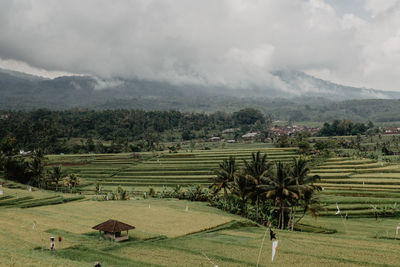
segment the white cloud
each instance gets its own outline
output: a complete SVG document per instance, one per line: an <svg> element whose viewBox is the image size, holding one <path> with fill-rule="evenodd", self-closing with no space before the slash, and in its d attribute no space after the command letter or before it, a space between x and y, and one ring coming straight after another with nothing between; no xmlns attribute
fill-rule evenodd
<svg viewBox="0 0 400 267"><path fill-rule="evenodd" d="M106 0L64 1L42 0L2 0L0 4L0 62L26 62L31 67L63 73L86 73L104 78L136 78L183 83L222 84L229 86L260 86L285 88L284 84L271 75L270 71L288 68L303 70L340 83L383 89L396 89L400 79L397 74L400 61L398 53L400 20L398 0L379 1L367 0L365 6L375 17L370 21L366 21L353 14L338 15L334 8L322 0L201 0L128 0L112 1Z"/></svg>
<svg viewBox="0 0 400 267"><path fill-rule="evenodd" d="M396 5L398 5L400 1L398 0L366 0L365 7L370 13L371 11L372 16L375 17L379 15L381 15L387 12L396 7Z"/></svg>
<svg viewBox="0 0 400 267"><path fill-rule="evenodd" d="M4 69L21 72L35 74L35 75L47 78L54 78L62 76L83 75L69 72L57 71L49 71L44 69L32 67L24 62L13 60L4 60L0 58L0 69Z"/></svg>

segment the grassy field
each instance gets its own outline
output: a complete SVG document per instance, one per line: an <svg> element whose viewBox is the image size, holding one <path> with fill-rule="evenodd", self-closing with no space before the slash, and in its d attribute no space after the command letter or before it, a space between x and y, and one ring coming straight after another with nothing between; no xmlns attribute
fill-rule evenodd
<svg viewBox="0 0 400 267"><path fill-rule="evenodd" d="M25 209L12 207L0 209L0 266L89 266L100 260L103 266L215 266L256 266L258 254L265 232L265 228L210 207L204 203L162 199L115 201L84 201ZM310 232L293 232L276 230L279 242L279 246L274 265L282 266L398 266L400 241L394 239L398 221L394 219L365 219L352 218L345 220L340 218L320 217L317 221L306 216L303 223L338 231L333 234L322 234ZM100 239L98 233L90 227L110 218L118 219L136 226L135 230L130 231L130 242L116 243ZM260 259L260 266L271 266L271 244L267 235ZM49 252L49 237L53 236L63 236L63 241L56 244L57 251ZM184 211L188 204L189 212Z"/></svg>
<svg viewBox="0 0 400 267"><path fill-rule="evenodd" d="M83 180L77 194L65 194L39 190L28 191L29 187L16 185L4 188L4 195L0 197L0 266L90 266L97 260L106 266L256 266L260 246L266 229L241 218L210 207L205 203L183 201L168 199L142 199L140 192L147 191L150 186L160 191L163 186L187 186L199 184L208 186L214 176L214 171L222 160L233 154L242 166L242 159L250 159L252 152L260 151L267 154L270 160L289 161L299 156L296 148L275 148L262 144L231 144L223 148L217 143L210 143L211 150L185 150L178 153L159 152L151 153L64 155L47 155L49 166L61 165L66 172L75 173ZM400 166L396 164L361 158L332 157L313 169L311 175L317 174L321 176L320 184L323 188L319 196L324 209L316 220L306 216L302 223L303 232L277 231L279 247L274 266L398 266L400 261L400 241L395 239L395 231L398 221L394 216L400 202ZM130 242L116 243L102 240L91 227L110 218L117 219L136 226L136 230L130 231ZM127 201L92 201L96 182L102 184L104 191L115 190L118 185L136 193L136 197ZM271 243L267 238L260 260L260 266L271 266ZM62 243L57 243L57 252L49 252L49 239L51 235L64 237ZM316 229L337 231L332 234L315 233ZM336 215L336 203L341 208L341 215ZM187 205L190 211L185 211Z"/></svg>

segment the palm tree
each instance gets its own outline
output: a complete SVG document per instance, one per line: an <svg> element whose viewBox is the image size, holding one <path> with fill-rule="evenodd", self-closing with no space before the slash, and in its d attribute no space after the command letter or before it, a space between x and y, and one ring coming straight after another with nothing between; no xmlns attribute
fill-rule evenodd
<svg viewBox="0 0 400 267"><path fill-rule="evenodd" d="M80 178L75 174L71 174L66 178L65 183L70 189L71 189L80 184Z"/></svg>
<svg viewBox="0 0 400 267"><path fill-rule="evenodd" d="M320 176L317 175L309 176L310 169L308 166L308 161L302 157L297 159L295 158L293 159L293 163L291 167L291 175L295 180L299 197L292 206L292 210L290 218L292 231L293 230L295 223L299 222L304 216L307 211L310 211L313 217L316 216L316 212L321 209L318 200L315 196L314 192L321 190L321 187L313 184L319 180L320 180ZM300 200L303 210L303 214L300 219L295 222L296 208L295 208L298 204Z"/></svg>
<svg viewBox="0 0 400 267"><path fill-rule="evenodd" d="M215 189L214 194L216 194L222 189L224 190L224 194L225 198L226 199L228 195L227 193L227 189L230 189L234 180L235 175L237 171L237 167L236 162L234 157L230 156L229 159L227 159L223 160L223 162L219 164L219 168L215 172L216 176L214 179L214 183L209 187Z"/></svg>
<svg viewBox="0 0 400 267"><path fill-rule="evenodd" d="M242 173L234 177L234 181L232 189L232 194L235 195L240 198L241 202L242 210L243 211L246 206L247 199L249 196L251 192L254 187L254 184L252 180Z"/></svg>
<svg viewBox="0 0 400 267"><path fill-rule="evenodd" d="M56 191L58 191L58 187L59 183L62 178L62 171L61 166L54 166L52 169L51 175L53 183L54 182L56 186Z"/></svg>
<svg viewBox="0 0 400 267"><path fill-rule="evenodd" d="M281 162L275 162L269 169L267 174L268 184L258 186L263 192L266 198L273 199L279 207L279 214L278 227L284 230L285 224L285 209L290 203L299 199L298 187L296 184L296 180L291 176L291 172L289 166Z"/></svg>
<svg viewBox="0 0 400 267"><path fill-rule="evenodd" d="M303 212L301 216L292 224L292 230L294 226L294 225L298 223L304 217L308 210L313 218L316 218L318 212L324 209L322 207L316 194L319 190L320 189L315 189L317 190L312 190L304 192L302 195L302 199L300 200L300 204L302 208ZM293 216L293 220L294 222L294 218Z"/></svg>
<svg viewBox="0 0 400 267"><path fill-rule="evenodd" d="M32 161L29 162L29 168L28 172L29 172L33 183L40 188L41 184L43 183L45 179L44 172L44 158L43 154L41 150L35 150L32 156Z"/></svg>
<svg viewBox="0 0 400 267"><path fill-rule="evenodd" d="M256 208L257 218L259 215L259 204L260 196L261 192L259 186L263 184L263 182L265 175L268 170L270 164L267 160L267 154L262 155L259 150L257 153L252 153L252 158L250 162L244 160L244 172L247 178L253 181L254 187L251 193L251 197L256 200Z"/></svg>
<svg viewBox="0 0 400 267"><path fill-rule="evenodd" d="M259 183L260 180L263 175L268 169L268 167L267 154L261 155L260 151L256 152L258 153L252 153L252 158L250 162L244 160L244 170L246 174L252 177Z"/></svg>

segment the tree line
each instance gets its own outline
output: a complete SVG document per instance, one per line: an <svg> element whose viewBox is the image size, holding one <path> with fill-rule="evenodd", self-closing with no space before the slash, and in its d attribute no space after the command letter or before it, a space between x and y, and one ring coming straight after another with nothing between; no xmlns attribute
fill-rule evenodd
<svg viewBox="0 0 400 267"><path fill-rule="evenodd" d="M359 135L357 134L363 135L369 133L375 133L379 131L378 128L375 128L373 123L370 121L366 124L358 122L353 122L349 120L335 120L331 123L325 122L323 126L317 134L319 136L338 136L355 135Z"/></svg>
<svg viewBox="0 0 400 267"><path fill-rule="evenodd" d="M43 153L43 151L39 149L34 151L28 155L14 154L15 139L8 139L0 148L0 171L4 171L4 179L41 188L59 191L60 188L68 188L71 193L80 183L80 179L76 174L72 173L67 174L62 170L61 166L47 166L47 160Z"/></svg>
<svg viewBox="0 0 400 267"><path fill-rule="evenodd" d="M224 129L239 127L244 131L250 130L252 125L264 125L267 118L257 109L248 108L232 113L217 112L212 114L200 113L186 113L178 111L110 110L77 110L53 111L42 109L29 112L15 111L1 112L0 125L0 144L11 138L15 139L15 147L26 151L40 149L46 153L85 153L89 152L108 153L120 152L122 146L127 150L154 149L156 142L190 140L196 138L208 138ZM71 138L82 138L86 140L84 143L70 144ZM104 141L112 144L104 147ZM132 147L128 147L131 142L136 142Z"/></svg>

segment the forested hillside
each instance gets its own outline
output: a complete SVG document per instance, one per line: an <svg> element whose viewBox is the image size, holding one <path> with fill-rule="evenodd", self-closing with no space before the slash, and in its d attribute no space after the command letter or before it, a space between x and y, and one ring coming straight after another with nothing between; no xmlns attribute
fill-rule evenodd
<svg viewBox="0 0 400 267"><path fill-rule="evenodd" d="M30 112L11 112L3 113L0 118L0 140L3 146L11 146L16 149L29 150L40 148L46 153L95 152L101 153L110 152L120 152L124 147L124 151L156 150L158 142L190 140L197 138L206 139L216 134L220 134L223 129L238 127L237 136L251 130L263 130L267 125L265 116L259 111L254 109L246 109L233 113L216 112L211 114L199 113L184 113L177 111L112 110L98 111L88 110L52 111L43 109ZM76 138L86 139L84 143L74 143L70 141ZM102 144L110 144L106 147Z"/></svg>
<svg viewBox="0 0 400 267"><path fill-rule="evenodd" d="M243 88L229 88L221 86L179 85L153 81L137 80L122 80L118 79L104 80L87 76L79 76L61 77L54 79L47 79L22 73L0 70L0 110L35 110L39 108L44 108L52 110L67 110L72 108L101 110L138 109L150 111L159 110L177 110L187 112L200 112L211 113L219 111L232 112L246 108L256 108L278 120L290 120L295 122L310 121L322 122L337 119L348 119L356 121L368 121L385 122L400 121L400 108L399 101L392 100L400 97L400 93L342 86L309 76L300 72L276 72L276 76L287 84L291 91L286 93L278 88L261 88L257 87Z"/></svg>

